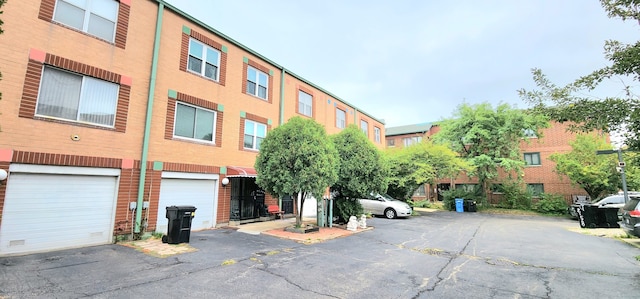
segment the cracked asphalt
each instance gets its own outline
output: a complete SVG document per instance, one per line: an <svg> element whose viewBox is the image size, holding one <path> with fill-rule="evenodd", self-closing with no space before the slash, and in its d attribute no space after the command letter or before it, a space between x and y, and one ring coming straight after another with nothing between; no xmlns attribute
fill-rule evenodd
<svg viewBox="0 0 640 299"><path fill-rule="evenodd" d="M640 255L640 249L614 239L581 234L568 230L579 225L573 220L530 216L504 216L473 213L436 212L408 218L391 220L376 218L367 221L375 229L317 244L307 245L264 235L245 234L232 229L218 229L192 233L190 243L197 251L164 258L157 258L118 244L21 256L0 258L0 298L259 298L276 296L286 298L637 298L640 293L640 263L635 258Z"/></svg>

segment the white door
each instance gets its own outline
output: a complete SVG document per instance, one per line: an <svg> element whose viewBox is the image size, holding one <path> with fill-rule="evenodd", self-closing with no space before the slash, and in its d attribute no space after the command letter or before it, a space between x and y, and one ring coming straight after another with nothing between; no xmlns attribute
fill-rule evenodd
<svg viewBox="0 0 640 299"><path fill-rule="evenodd" d="M200 230L215 227L216 192L217 180L205 179L164 178L161 183L156 228L156 232L167 233L168 220L166 217L166 207L175 205L178 206L185 205L196 207L195 216L192 220L191 226L191 230Z"/></svg>
<svg viewBox="0 0 640 299"><path fill-rule="evenodd" d="M7 182L7 189L0 227L0 254L25 253L104 244L111 243L112 237L117 185L117 176L62 174L12 173Z"/></svg>

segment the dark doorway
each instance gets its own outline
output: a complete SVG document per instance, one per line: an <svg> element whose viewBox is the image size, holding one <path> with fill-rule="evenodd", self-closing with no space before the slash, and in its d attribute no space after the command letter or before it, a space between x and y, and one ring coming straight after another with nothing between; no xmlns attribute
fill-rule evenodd
<svg viewBox="0 0 640 299"><path fill-rule="evenodd" d="M451 186L451 184L447 183L443 184L437 184L437 197L438 201L443 201L444 199L442 192L450 190Z"/></svg>
<svg viewBox="0 0 640 299"><path fill-rule="evenodd" d="M285 214L293 214L293 210L294 204L293 197L289 195L286 195L282 197L282 210L283 210Z"/></svg>
<svg viewBox="0 0 640 299"><path fill-rule="evenodd" d="M235 178L230 178L231 188L231 203L230 220L245 220L258 218L262 216L266 216L265 209L265 192L256 185L255 178L247 177L239 177Z"/></svg>

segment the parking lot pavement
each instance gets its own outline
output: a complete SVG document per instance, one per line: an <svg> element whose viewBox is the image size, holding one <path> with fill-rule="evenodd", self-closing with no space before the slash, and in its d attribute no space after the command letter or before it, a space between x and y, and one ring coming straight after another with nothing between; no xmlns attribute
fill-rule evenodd
<svg viewBox="0 0 640 299"><path fill-rule="evenodd" d="M194 251L166 257L156 257L135 249L118 245L108 245L15 257L0 257L0 298L146 298L150 297L231 298L280 297L305 298L458 298L635 298L640 291L638 280L640 250L618 240L570 231L575 221L553 218L522 216L500 216L471 213L436 212L406 219L371 218L367 223L375 229L309 245L261 234L257 235L242 233L234 229L219 229L192 233L189 245Z"/></svg>

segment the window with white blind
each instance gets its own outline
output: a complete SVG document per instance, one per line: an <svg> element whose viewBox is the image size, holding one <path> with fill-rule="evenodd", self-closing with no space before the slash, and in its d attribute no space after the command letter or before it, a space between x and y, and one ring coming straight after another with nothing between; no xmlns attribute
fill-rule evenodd
<svg viewBox="0 0 640 299"><path fill-rule="evenodd" d="M36 107L36 115L104 126L113 127L114 125L119 89L119 85L114 83L57 69L46 65L43 70L40 89Z"/></svg>
<svg viewBox="0 0 640 299"><path fill-rule="evenodd" d="M119 1L109 0L57 0L53 19L58 22L108 41L112 42L114 41L119 5Z"/></svg>
<svg viewBox="0 0 640 299"><path fill-rule="evenodd" d="M313 103L313 99L311 95L300 90L299 89L298 99L299 105L298 109L298 113L311 117L312 117L313 110L312 107Z"/></svg>

